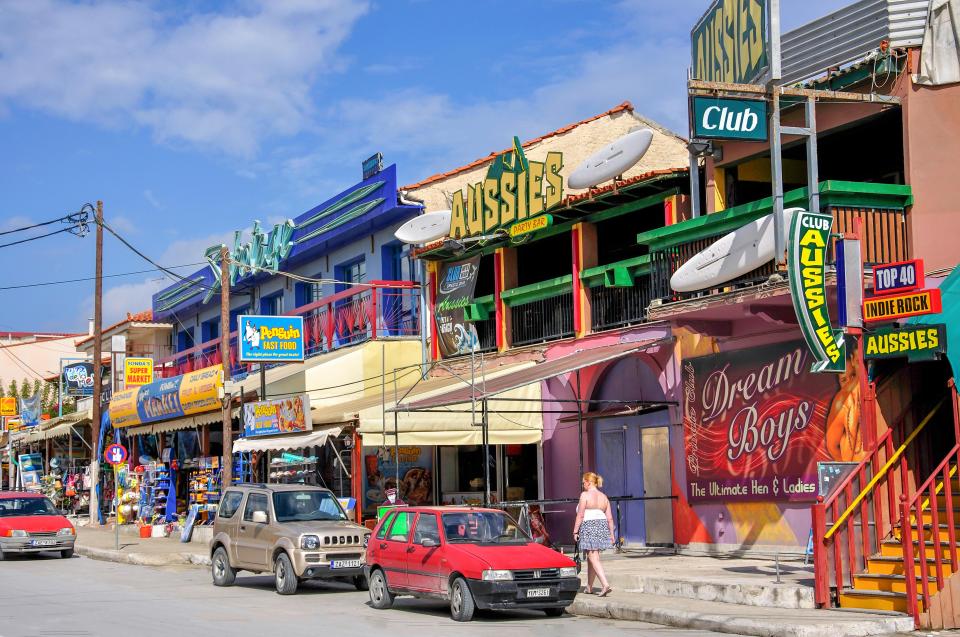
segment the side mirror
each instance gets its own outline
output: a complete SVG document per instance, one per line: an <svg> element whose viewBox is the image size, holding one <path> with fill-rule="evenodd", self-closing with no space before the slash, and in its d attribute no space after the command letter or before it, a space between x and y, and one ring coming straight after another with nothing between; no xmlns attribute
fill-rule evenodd
<svg viewBox="0 0 960 637"><path fill-rule="evenodd" d="M421 545L425 548L436 548L439 544L435 539L431 538L425 538L421 541Z"/></svg>
<svg viewBox="0 0 960 637"><path fill-rule="evenodd" d="M268 514L264 511L254 511L252 515L252 521L255 523L259 523L264 524L268 523Z"/></svg>

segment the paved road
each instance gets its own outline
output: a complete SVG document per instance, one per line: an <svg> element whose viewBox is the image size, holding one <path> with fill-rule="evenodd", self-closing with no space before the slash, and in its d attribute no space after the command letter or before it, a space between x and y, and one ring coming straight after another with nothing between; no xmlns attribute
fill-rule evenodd
<svg viewBox="0 0 960 637"><path fill-rule="evenodd" d="M207 570L187 567L162 569L109 563L78 557L68 560L42 557L10 558L0 564L0 637L106 636L126 635L141 637L157 635L182 637L223 635L238 636L358 635L364 637L416 637L490 635L524 636L549 634L554 637L587 635L591 637L653 635L660 637L710 637L713 633L674 629L634 622L619 622L576 617L548 618L539 612L480 613L470 625L453 623L444 604L401 598L392 610L378 611L367 606L367 595L339 583L307 583L296 596L282 597L274 594L272 577L240 575L234 588L213 588Z"/></svg>

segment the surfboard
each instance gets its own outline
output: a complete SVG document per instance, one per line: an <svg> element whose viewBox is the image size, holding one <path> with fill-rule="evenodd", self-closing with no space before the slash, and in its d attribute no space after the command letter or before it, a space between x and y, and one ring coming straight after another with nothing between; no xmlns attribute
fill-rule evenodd
<svg viewBox="0 0 960 637"><path fill-rule="evenodd" d="M396 238L408 244L421 244L446 237L450 229L451 213L450 209L425 213L413 218L401 225L394 233Z"/></svg>
<svg viewBox="0 0 960 637"><path fill-rule="evenodd" d="M627 170L636 164L648 150L653 138L653 131L649 129L639 129L621 137L590 156L578 165L576 169L569 175L567 182L569 187L579 189L592 187L623 174Z"/></svg>
<svg viewBox="0 0 960 637"><path fill-rule="evenodd" d="M717 286L749 272L772 260L775 255L774 218L771 214L753 221L722 237L703 250L692 257L673 274L670 281L671 287L678 292L691 292ZM794 212L803 209L799 208L784 209L784 233L789 228Z"/></svg>

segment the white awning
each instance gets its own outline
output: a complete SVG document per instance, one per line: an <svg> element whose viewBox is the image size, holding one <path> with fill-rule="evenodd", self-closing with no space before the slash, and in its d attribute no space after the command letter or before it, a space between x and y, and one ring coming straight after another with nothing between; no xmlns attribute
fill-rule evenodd
<svg viewBox="0 0 960 637"><path fill-rule="evenodd" d="M90 409L69 414L41 422L38 426L15 433L12 442L22 444L43 441L59 437L69 436L73 427L89 426L92 417Z"/></svg>
<svg viewBox="0 0 960 637"><path fill-rule="evenodd" d="M313 431L309 433L275 436L269 436L241 438L233 442L233 452L296 450L325 444L328 437L336 437L341 431L341 427L331 427Z"/></svg>
<svg viewBox="0 0 960 637"><path fill-rule="evenodd" d="M126 430L128 435L137 435L166 433L181 430L192 429L211 424L222 422L222 411L218 409L216 410L175 419L131 427ZM236 417L240 410L235 408L232 413L232 417Z"/></svg>

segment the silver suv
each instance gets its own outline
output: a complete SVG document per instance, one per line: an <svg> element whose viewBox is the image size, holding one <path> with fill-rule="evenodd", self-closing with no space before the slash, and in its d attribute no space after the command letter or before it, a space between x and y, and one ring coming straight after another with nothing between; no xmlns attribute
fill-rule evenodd
<svg viewBox="0 0 960 637"><path fill-rule="evenodd" d="M366 580L363 574L365 551L370 531L350 521L334 494L326 489L306 485L242 484L228 488L224 493L215 522L210 547L213 583L217 586L233 585L237 571L243 570L255 573L274 572L277 593L287 595L295 593L301 580L317 578L348 578L360 590L366 590Z"/></svg>

